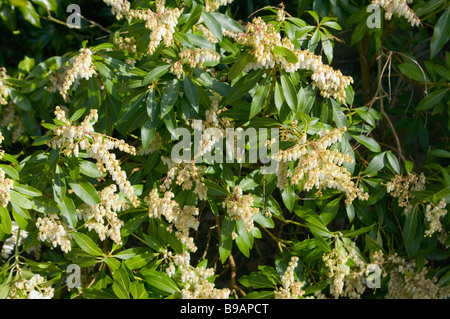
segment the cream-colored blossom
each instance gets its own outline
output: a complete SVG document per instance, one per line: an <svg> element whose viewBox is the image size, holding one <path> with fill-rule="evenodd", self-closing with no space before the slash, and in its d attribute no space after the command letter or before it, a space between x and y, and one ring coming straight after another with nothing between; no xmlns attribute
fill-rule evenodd
<svg viewBox="0 0 450 319"><path fill-rule="evenodd" d="M243 223L247 231L249 231L254 227L253 219L253 215L257 214L260 210L256 207L253 206L254 198L252 194L243 195L243 193L239 186L235 186L232 193L229 197L225 199L223 203L223 207L226 208L228 216L233 220L244 222Z"/></svg>
<svg viewBox="0 0 450 319"><path fill-rule="evenodd" d="M71 249L71 243L70 238L72 237L68 229L67 225L60 219L58 215L54 214L50 214L49 216L44 218L38 217L36 222L36 226L39 230L38 237L39 240L44 242L45 241L49 243L54 247L60 246L61 250L67 254Z"/></svg>
<svg viewBox="0 0 450 319"><path fill-rule="evenodd" d="M448 299L450 296L450 286L441 286L437 281L436 277L430 277L428 270L425 264L419 272L415 260L407 261L396 254L387 257L386 262L392 266L389 272L388 292L385 297L387 299Z"/></svg>
<svg viewBox="0 0 450 319"><path fill-rule="evenodd" d="M403 177L401 175L397 175L390 181L386 185L387 191L392 196L398 199L398 207L404 207L405 214L407 214L411 211L412 207L410 203L410 199L416 198L410 191L421 191L425 189L425 185L426 179L424 174L422 172L418 177L415 173L410 173Z"/></svg>
<svg viewBox="0 0 450 319"><path fill-rule="evenodd" d="M124 223L123 221L119 219L117 215L119 211L124 211L130 206L123 200L119 199L119 194L115 193L117 189L116 185L113 184L106 187L99 193L100 202L92 206L85 204L81 205L77 211L86 222L83 226L90 230L94 229L98 234L101 241L105 240L107 236L112 239L117 245L122 245L120 230Z"/></svg>
<svg viewBox="0 0 450 319"><path fill-rule="evenodd" d="M7 299L52 299L54 295L54 288L46 282L45 278L38 274L34 274L29 280L25 279L21 273L18 280L14 281L11 285L10 290L8 294Z"/></svg>
<svg viewBox="0 0 450 319"><path fill-rule="evenodd" d="M322 58L306 50L294 50L294 46L288 38L282 38L280 34L271 23L266 24L261 17L257 17L247 24L245 32L237 34L234 38L236 42L246 45L251 47L250 52L255 59L247 64L243 71L248 71L254 69L272 69L277 65L287 72L295 72L299 69L313 71L311 78L313 87L317 87L324 98L332 97L344 104L346 95L345 91L346 87L353 83L353 79L349 76L344 76L339 70L335 70L330 66L323 63ZM294 63L287 61L285 57L277 56L273 51L276 45L290 50L296 55L298 62Z"/></svg>
<svg viewBox="0 0 450 319"><path fill-rule="evenodd" d="M60 91L61 95L66 102L69 99L68 92L73 84L77 85L82 78L87 80L93 76L96 72L95 67L92 61L92 51L87 48L81 48L79 51L79 55L71 59L69 63L69 68L65 75L64 82Z"/></svg>
<svg viewBox="0 0 450 319"><path fill-rule="evenodd" d="M21 246L26 238L28 237L28 232L24 230L20 229L16 221L14 219L12 222L11 232L11 236L7 238L7 239L3 241L2 249L0 253L0 256L4 259L6 259L11 255L14 250L16 245Z"/></svg>
<svg viewBox="0 0 450 319"><path fill-rule="evenodd" d="M278 287L278 288L274 290L274 295L275 299L297 299L305 294L305 292L302 288L304 283L295 280L294 275L294 271L298 264L298 256L292 256L287 268L281 277L282 287Z"/></svg>
<svg viewBox="0 0 450 319"><path fill-rule="evenodd" d="M331 131L327 130L319 132L319 139L308 140L306 134L299 129L294 122L291 128L297 130L299 135L293 138L298 143L286 150L281 150L276 154L272 154L272 159L280 162L277 174L279 178L278 183L280 187L285 187L289 176L291 185L302 184L304 190L308 191L314 188L318 189L317 195L320 195L323 189L331 188L336 189L342 192L346 195L346 203L350 204L357 198L364 200L368 200L368 194L358 187L352 180L351 174L343 167L343 163L353 163L353 158L347 154L343 154L336 149L332 151L328 148L334 144L342 140L342 136L346 129L345 127ZM292 177L288 174L287 165L282 163L293 162L297 161Z"/></svg>
<svg viewBox="0 0 450 319"><path fill-rule="evenodd" d="M115 148L121 151L132 155L136 155L136 149L124 141L113 138L100 133L96 133L93 126L98 119L98 113L96 109L92 109L79 126L72 125L61 108L57 106L55 112L56 119L66 124L54 129L55 136L48 144L53 148L63 148L64 155L68 156L72 154L77 157L80 151L85 151L87 156L97 160L96 167L101 174L108 172L112 179L129 200L135 208L139 204L138 199L134 192L133 188L128 180L125 172L121 168L115 154L109 151Z"/></svg>
<svg viewBox="0 0 450 319"><path fill-rule="evenodd" d="M181 209L178 203L173 199L175 195L170 191L165 192L162 198L159 197L158 190L155 188L150 191L149 195L144 198L144 201L148 206L149 217L159 219L163 217L169 222L170 228L175 227L175 234L182 244L185 244L187 249L193 252L195 252L197 248L193 242L193 238L189 236L189 229L197 230L199 223L197 217L199 213L198 208L186 205Z"/></svg>
<svg viewBox="0 0 450 319"><path fill-rule="evenodd" d="M446 203L445 199L442 199L436 206L432 203L428 204L426 207L425 217L429 225L428 229L425 232L425 236L430 236L436 232L443 232L443 226L441 221L445 216L447 214Z"/></svg>
<svg viewBox="0 0 450 319"><path fill-rule="evenodd" d="M386 11L384 16L386 20L391 20L393 13L399 17L404 17L413 27L418 25L422 23L418 17L417 17L415 13L408 5L412 3L412 0L372 0L372 4L380 6Z"/></svg>

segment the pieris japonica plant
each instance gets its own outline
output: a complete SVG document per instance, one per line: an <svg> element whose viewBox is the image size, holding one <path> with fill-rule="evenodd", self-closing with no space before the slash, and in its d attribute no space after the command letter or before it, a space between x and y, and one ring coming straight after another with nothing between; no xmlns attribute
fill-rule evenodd
<svg viewBox="0 0 450 319"><path fill-rule="evenodd" d="M89 3L79 5L81 24L77 30L63 21L56 1L28 1L15 7L2 2L3 33L18 26L9 17L16 15L36 29L57 23L68 34L84 34L86 28L98 31L74 47L72 43L62 55L29 57L31 52L17 65L6 64L0 71L0 298L56 298L61 299L234 298L302 299L325 298L448 298L450 293L448 269L450 180L448 163L448 112L450 55L444 50L450 26L448 1L362 1L359 7L349 1L298 1L294 4L264 5L247 16L243 7L229 0L102 0L98 4L106 14L105 23L85 18Z"/></svg>

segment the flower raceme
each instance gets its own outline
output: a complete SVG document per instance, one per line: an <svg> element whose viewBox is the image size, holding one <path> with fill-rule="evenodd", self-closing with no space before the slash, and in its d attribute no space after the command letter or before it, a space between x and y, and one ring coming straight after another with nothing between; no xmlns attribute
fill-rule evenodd
<svg viewBox="0 0 450 319"><path fill-rule="evenodd" d="M419 19L414 12L407 4L412 4L413 0L372 0L372 4L382 6L385 11L385 20L391 20L393 13L400 17L404 17L413 27L417 26L421 23Z"/></svg>
<svg viewBox="0 0 450 319"><path fill-rule="evenodd" d="M14 187L14 183L12 179L6 178L5 172L1 167L0 169L0 206L1 206L5 208L10 201L11 199L10 194L10 190ZM1 132L0 133L0 145L4 139L4 138ZM4 154L4 151L0 150L0 160Z"/></svg>
<svg viewBox="0 0 450 319"><path fill-rule="evenodd" d="M119 211L123 211L129 208L129 205L123 200L119 199L119 194L115 193L117 189L116 185L113 184L106 187L99 193L100 203L92 206L83 203L77 210L82 219L87 222L83 225L89 230L94 229L99 235L99 239L103 241L109 236L117 245L122 245L121 235L120 232L121 228L124 224L124 222L118 218L117 214Z"/></svg>
<svg viewBox="0 0 450 319"><path fill-rule="evenodd" d="M333 188L343 192L346 196L346 203L350 204L357 198L364 200L368 200L368 194L358 187L351 179L351 174L345 168L341 166L344 163L353 163L353 158L347 154L343 154L337 150L329 150L328 148L337 142L341 141L343 133L347 130L345 127L339 128L332 131L326 130L319 132L319 138L314 140L307 140L307 136L297 127L297 123L293 121L291 128L287 128L286 131L291 130L297 134L289 138L294 140L296 144L288 149L279 151L279 153L272 155L272 159L280 161L277 173L278 179L278 187L284 188L289 181L293 185L302 184L305 191L308 191L314 188L318 189L318 195L320 195L322 189ZM287 163L298 161L293 173L289 171Z"/></svg>
<svg viewBox="0 0 450 319"><path fill-rule="evenodd" d="M55 114L58 121L65 124L59 126L54 130L55 136L48 144L53 148L58 148L62 147L65 155L68 156L72 154L77 158L80 151L85 151L87 156L91 157L97 161L96 165L98 170L101 174L108 172L117 185L120 191L123 192L133 206L135 207L139 204L138 199L134 192L133 188L127 179L127 175L121 168L115 154L109 151L115 148L128 154L135 155L136 151L134 147L129 145L123 141L95 132L93 126L98 119L98 114L96 109L92 109L79 126L72 125L69 120L65 117L65 113L60 107L56 107Z"/></svg>
<svg viewBox="0 0 450 319"><path fill-rule="evenodd" d="M244 71L248 71L254 69L271 69L278 65L281 69L291 73L300 70L314 71L311 77L313 87L317 87L324 98L332 97L343 103L345 100L346 95L345 91L346 87L353 83L353 79L349 76L344 76L338 69L337 71L322 62L322 58L306 50L294 50L294 46L288 38L281 38L280 32L277 32L272 24L267 24L259 17L255 17L253 21L248 23L244 32L233 35L235 41L250 47L250 53L254 59L245 66ZM276 46L283 47L290 50L296 55L298 62L294 63L290 62L284 57L276 55L273 51Z"/></svg>
<svg viewBox="0 0 450 319"><path fill-rule="evenodd" d="M123 18L130 19L141 20L145 21L145 28L151 30L150 41L147 54L153 54L158 45L163 41L164 45L170 48L173 44L173 35L175 32L175 27L178 23L178 19L182 12L179 8L170 9L165 7L165 0L156 0L156 13L150 9L131 9L131 5L129 1L125 0L103 0L106 4L112 7L112 11L118 20Z"/></svg>
<svg viewBox="0 0 450 319"><path fill-rule="evenodd" d="M69 97L68 92L73 84L77 85L82 78L87 80L93 76L96 72L94 65L92 62L92 51L87 48L83 48L79 50L79 55L71 60L70 65L68 70L65 74L65 78L60 91L61 95L67 103Z"/></svg>

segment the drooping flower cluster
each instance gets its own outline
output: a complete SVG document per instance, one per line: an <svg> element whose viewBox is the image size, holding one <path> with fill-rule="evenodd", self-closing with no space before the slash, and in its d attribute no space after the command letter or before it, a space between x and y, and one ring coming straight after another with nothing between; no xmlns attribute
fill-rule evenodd
<svg viewBox="0 0 450 319"><path fill-rule="evenodd" d="M112 7L112 12L116 17L118 21L124 17L128 18L127 16L129 12L131 7L131 3L129 1L125 0L103 0L104 3Z"/></svg>
<svg viewBox="0 0 450 319"><path fill-rule="evenodd" d="M69 68L65 75L65 79L60 92L65 101L68 101L69 98L68 93L72 85L77 85L82 78L87 80L93 76L96 72L95 67L92 61L92 51L88 48L81 48L79 51L79 55L71 59Z"/></svg>
<svg viewBox="0 0 450 319"><path fill-rule="evenodd" d="M255 59L247 64L243 71L248 71L254 69L272 69L277 65L287 72L295 72L300 69L313 71L311 78L313 87L317 87L322 95L327 98L332 97L343 103L346 96L345 90L347 86L354 82L350 76L344 76L340 70L336 70L322 62L322 58L306 50L294 50L294 46L291 41L287 38L282 39L280 33L276 31L274 25L265 23L260 17L255 17L253 21L248 23L245 32L240 33L234 37L235 41L251 47L250 53ZM284 57L277 55L273 52L276 46L283 47L292 51L297 58L298 62L290 62Z"/></svg>
<svg viewBox="0 0 450 319"><path fill-rule="evenodd" d="M80 151L86 151L86 155L96 160L96 165L98 170L101 174L108 172L119 188L120 191L124 193L134 207L138 206L138 199L134 192L133 188L127 178L126 172L122 170L117 159L115 154L109 151L116 148L123 152L135 155L136 153L135 148L124 141L120 140L95 132L93 126L98 119L98 114L96 109L92 109L79 126L72 125L65 115L65 113L61 108L57 106L55 112L57 120L65 123L54 130L55 136L48 145L54 148L63 147L65 156L72 154L77 157Z"/></svg>
<svg viewBox="0 0 450 319"><path fill-rule="evenodd" d="M38 274L34 274L31 278L27 280L21 274L18 280L13 282L11 286L8 294L7 299L49 299L53 298L54 294L54 288L46 282L45 278Z"/></svg>
<svg viewBox="0 0 450 319"><path fill-rule="evenodd" d="M425 185L426 179L424 174L422 172L418 177L415 173L410 173L405 177L400 176L402 175L397 175L390 181L386 184L387 192L390 193L394 197L398 199L398 203L399 207L405 207L404 211L406 215L411 211L412 207L409 201L415 197L410 191L421 191L425 189Z"/></svg>
<svg viewBox="0 0 450 319"><path fill-rule="evenodd" d="M443 199L436 205L432 204L434 203L429 203L426 207L425 217L428 222L429 226L429 228L425 231L425 235L427 236L431 236L436 232L442 232L443 228L441 221L447 213L446 204L447 206L445 199Z"/></svg>
<svg viewBox="0 0 450 319"><path fill-rule="evenodd" d="M220 56L217 52L207 49L203 49L197 48L193 50L191 49L187 49L183 50L178 54L179 60L174 63L171 68L171 72L175 74L179 78L180 78L183 70L182 67L185 62L192 68L198 67L202 69L205 62L217 62L220 60Z"/></svg>
<svg viewBox="0 0 450 319"><path fill-rule="evenodd" d="M239 188L239 186L235 186L232 193L228 198L223 201L223 207L227 209L227 214L232 220L241 221L244 225L247 231L250 231L253 227L253 215L258 213L259 209L253 205L254 199L252 194L243 195L242 189Z"/></svg>
<svg viewBox="0 0 450 319"><path fill-rule="evenodd" d="M8 89L4 82L4 78L5 80L8 76L6 72L6 68L2 67L0 69L0 103L1 105L5 105L8 103L7 99L9 95Z"/></svg>
<svg viewBox="0 0 450 319"><path fill-rule="evenodd" d="M178 22L178 19L182 12L182 10L178 8L169 9L165 7L165 0L156 0L156 13L150 9L143 9L139 10L135 9L131 9L131 4L125 0L103 0L106 4L112 7L112 11L118 20L123 18L141 20L145 21L145 27L152 31L150 37L150 41L147 53L149 54L153 54L158 45L163 41L164 45L168 47L173 46L173 35L175 32L175 28Z"/></svg>
<svg viewBox="0 0 450 319"><path fill-rule="evenodd" d="M211 43L214 44L219 42L218 39L207 27L200 23L198 23L195 27L197 31L200 31L205 38Z"/></svg>
<svg viewBox="0 0 450 319"><path fill-rule="evenodd" d="M396 254L387 257L387 263L391 264L392 268L389 273L388 292L385 297L387 299L448 299L450 296L450 286L446 285L442 286L438 283L436 277L431 277L428 272L428 270L425 265L421 270L417 270L417 263L413 260L408 262L404 259Z"/></svg>
<svg viewBox="0 0 450 319"><path fill-rule="evenodd" d="M181 254L172 255L171 251L167 251L166 257L169 261L169 265L166 271L169 276L173 276L176 272L177 268L181 273L181 281L183 286L181 290L181 299L228 299L230 294L230 290L226 288L222 289L215 288L215 284L209 280L209 279L215 275L213 268L197 267L190 266L190 254L185 251Z"/></svg>
<svg viewBox="0 0 450 319"><path fill-rule="evenodd" d="M119 49L127 51L131 53L136 54L138 53L136 48L137 42L135 38L116 36L113 39L114 43Z"/></svg>
<svg viewBox="0 0 450 319"><path fill-rule="evenodd" d="M224 6L232 3L234 1L232 0L206 0L205 3L205 10L208 12L212 12L217 10L220 6Z"/></svg>
<svg viewBox="0 0 450 319"><path fill-rule="evenodd" d="M421 23L420 19L416 16L415 12L407 5L410 4L414 1L412 0L372 0L371 3L382 7L385 11L385 20L391 20L393 14L395 14L399 17L403 17L408 20L412 27L417 26Z"/></svg>
<svg viewBox="0 0 450 319"><path fill-rule="evenodd" d="M6 176L4 171L1 167L0 170L0 206L5 207L7 206L11 199L10 194L10 190L14 188L14 184L13 180L5 177ZM4 138L1 132L0 133L0 145L4 139ZM1 159L5 151L1 150L0 151L0 159Z"/></svg>
<svg viewBox="0 0 450 319"><path fill-rule="evenodd" d="M3 259L7 259L11 254L14 250L17 242L17 246L21 246L26 238L28 237L28 232L24 230L20 229L16 221L12 221L11 235L12 236L4 240L2 248L0 255Z"/></svg>
<svg viewBox="0 0 450 319"><path fill-rule="evenodd" d="M352 181L350 172L341 166L344 162L349 163L353 163L353 158L347 154L342 154L336 149L332 151L327 148L342 139L342 134L346 131L345 127L331 131L326 130L319 133L319 139L315 140L307 140L307 135L294 126L297 124L293 122L293 128L297 130L300 136L295 137L297 144L286 150L282 150L277 154L272 155L272 159L281 162L277 175L282 177L278 182L279 186L285 187L289 175L287 165L281 163L284 162L298 161L294 171L289 179L292 185L302 184L305 191L308 191L314 188L318 189L317 195L321 194L322 189L331 188L336 189L342 192L346 195L346 203L350 204L357 198L364 200L368 200L368 194L361 189Z"/></svg>
<svg viewBox="0 0 450 319"><path fill-rule="evenodd" d="M205 168L204 166L197 166L192 163L181 163L177 164L169 158L165 157L162 157L162 161L168 166L167 176L164 182L160 188L163 189L169 189L171 186L174 180L177 185L182 186L182 190L191 190L195 182L194 193L198 195L200 200L206 200L207 192L208 189L204 182L203 172Z"/></svg>
<svg viewBox="0 0 450 319"><path fill-rule="evenodd" d="M294 275L294 271L298 264L298 256L292 256L287 268L283 274L281 278L282 286L274 290L274 295L275 299L297 299L305 294L304 289L302 291L303 283L295 280Z"/></svg>
<svg viewBox="0 0 450 319"><path fill-rule="evenodd" d="M117 189L116 185L113 184L106 187L100 192L99 191L100 202L92 206L85 204L81 205L77 211L86 222L84 225L88 230L94 229L99 236L99 239L103 241L108 237L112 239L117 245L122 245L120 230L124 223L123 221L118 218L117 213L124 210L128 209L129 205L125 201L120 199L118 194L115 193Z"/></svg>
<svg viewBox="0 0 450 319"><path fill-rule="evenodd" d="M191 228L195 230L198 228L199 222L196 217L200 213L197 207L186 205L181 209L178 203L172 199L176 196L170 191L166 191L161 199L160 199L157 189L155 188L150 191L149 195L144 198L144 202L148 205L149 217L159 219L163 217L170 223L170 228L175 226L175 234L182 244L186 244L186 248L194 253L197 248L194 243L193 238L189 236L189 229Z"/></svg>
<svg viewBox="0 0 450 319"><path fill-rule="evenodd" d="M39 231L38 235L38 239L43 242L48 242L54 247L60 246L61 250L67 254L71 249L71 243L70 238L72 237L63 221L55 214L50 214L49 216L44 218L38 217L36 222L36 226Z"/></svg>
<svg viewBox="0 0 450 319"><path fill-rule="evenodd" d="M330 292L336 299L340 297L346 297L358 300L367 288L366 277L376 269L378 273L381 277L381 270L380 266L383 262L383 256L380 250L373 257L374 261L370 264L368 264L358 256L356 249L355 243L352 243L346 247L343 245L336 245L334 249L329 253L323 256L323 260L327 269L326 275L330 282Z"/></svg>

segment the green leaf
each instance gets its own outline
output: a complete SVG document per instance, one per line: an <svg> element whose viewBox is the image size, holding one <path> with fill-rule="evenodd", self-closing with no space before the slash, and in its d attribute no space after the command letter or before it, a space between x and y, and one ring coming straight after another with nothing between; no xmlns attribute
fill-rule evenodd
<svg viewBox="0 0 450 319"><path fill-rule="evenodd" d="M323 50L327 58L329 64L331 64L331 63L333 59L333 45L331 41L329 35L328 37L326 33L320 32L319 31L321 40Z"/></svg>
<svg viewBox="0 0 450 319"><path fill-rule="evenodd" d="M296 55L290 50L287 48L279 46L274 46L274 48L272 50L273 53L278 56L283 57L290 63L298 63L298 59Z"/></svg>
<svg viewBox="0 0 450 319"><path fill-rule="evenodd" d="M413 167L413 163L410 161L406 160L405 163L405 169L407 174L408 174L412 171Z"/></svg>
<svg viewBox="0 0 450 319"><path fill-rule="evenodd" d="M307 10L306 12L310 14L313 18L318 25L319 23L319 17L317 13L315 11Z"/></svg>
<svg viewBox="0 0 450 319"><path fill-rule="evenodd" d="M134 232L144 221L148 220L148 213L145 213L135 216L125 223L121 230L122 236L127 236Z"/></svg>
<svg viewBox="0 0 450 319"><path fill-rule="evenodd" d="M31 103L28 98L24 95L20 93L13 89L10 89L9 91L9 95L13 102L15 104L23 110L26 111L30 111L31 109Z"/></svg>
<svg viewBox="0 0 450 319"><path fill-rule="evenodd" d="M79 108L81 109L77 109L70 118L70 122L72 122L78 120L85 112L86 108Z"/></svg>
<svg viewBox="0 0 450 319"><path fill-rule="evenodd" d="M15 184L13 189L24 195L34 197L38 197L43 195L42 192L35 188L31 186L23 184Z"/></svg>
<svg viewBox="0 0 450 319"><path fill-rule="evenodd" d="M322 210L320 215L319 216L323 223L325 225L329 224L334 218L336 215L338 211L341 198L340 196L332 201L327 203L325 207Z"/></svg>
<svg viewBox="0 0 450 319"><path fill-rule="evenodd" d="M270 89L270 84L266 83L263 82L258 88L256 91L252 101L251 106L249 117L249 119L251 119L257 115L263 108L266 102L269 95Z"/></svg>
<svg viewBox="0 0 450 319"><path fill-rule="evenodd" d="M81 177L76 180L69 180L68 183L76 195L86 203L91 206L95 205L100 202L100 199L96 190L93 185Z"/></svg>
<svg viewBox="0 0 450 319"><path fill-rule="evenodd" d="M244 53L239 55L238 59L236 61L232 66L228 72L227 76L230 81L234 80L242 71L249 61L250 61L251 57L249 53Z"/></svg>
<svg viewBox="0 0 450 319"><path fill-rule="evenodd" d="M117 270L114 273L113 278L114 282L112 287L115 294L119 299L130 299L129 291L130 289L130 279L125 265L122 263L121 267Z"/></svg>
<svg viewBox="0 0 450 319"><path fill-rule="evenodd" d="M72 232L71 234L78 245L82 250L92 256L102 256L104 255L100 248L98 247L90 237L82 233L76 232Z"/></svg>
<svg viewBox="0 0 450 319"><path fill-rule="evenodd" d="M333 99L329 99L330 102L328 103L331 103L333 111L333 120L336 124L338 128L343 127L348 127L348 123L347 118L344 113L341 109L338 103Z"/></svg>
<svg viewBox="0 0 450 319"><path fill-rule="evenodd" d="M27 1L27 6L19 6L19 10L20 10L25 20L36 27L41 28L41 25L39 16L35 9L30 1Z"/></svg>
<svg viewBox="0 0 450 319"><path fill-rule="evenodd" d="M206 179L203 181L208 188L208 193L209 195L218 196L223 196L227 197L229 193L227 190L216 183Z"/></svg>
<svg viewBox="0 0 450 319"><path fill-rule="evenodd" d="M374 225L371 226L363 227L353 230L342 230L338 232L342 233L342 236L351 238L356 237L365 233L369 231L373 228Z"/></svg>
<svg viewBox="0 0 450 319"><path fill-rule="evenodd" d="M413 206L412 210L410 211L406 217L405 222L403 229L403 234L405 241L406 248L408 251L408 253L414 255L419 249L423 236L421 230L422 226L418 216L419 212L418 211L417 206Z"/></svg>
<svg viewBox="0 0 450 319"><path fill-rule="evenodd" d="M369 164L369 165L363 173L367 175L372 174L380 170L384 167L385 163L384 159L385 153L385 152L382 153L377 155L373 158Z"/></svg>
<svg viewBox="0 0 450 319"><path fill-rule="evenodd" d="M5 207L0 206L0 231L6 234L10 234L11 233L12 225L12 221L9 213L7 208Z"/></svg>
<svg viewBox="0 0 450 319"><path fill-rule="evenodd" d="M430 46L430 59L436 56L448 41L450 36L450 6L447 6L446 11L442 14L434 27L433 35L431 39Z"/></svg>
<svg viewBox="0 0 450 319"><path fill-rule="evenodd" d="M290 185L281 190L281 194L283 202L287 209L291 212L293 211L295 203L296 203L297 199L297 197L294 189L295 188Z"/></svg>
<svg viewBox="0 0 450 319"><path fill-rule="evenodd" d="M166 87L163 95L161 99L161 117L165 117L172 109L173 106L176 102L178 98L179 92L179 81L176 79L172 80L174 81L169 82L169 83ZM148 111L149 110L147 106L147 113Z"/></svg>
<svg viewBox="0 0 450 319"><path fill-rule="evenodd" d="M295 215L296 214L301 218L305 220L308 227L315 237L332 237L333 235L324 224L320 218L315 212L310 209L303 207L300 208L295 210L294 209Z"/></svg>
<svg viewBox="0 0 450 319"><path fill-rule="evenodd" d="M433 107L441 101L446 95L448 91L448 89L447 88L443 88L438 90L434 91L421 100L416 108L416 110L420 111L427 110Z"/></svg>
<svg viewBox="0 0 450 319"><path fill-rule="evenodd" d="M185 93L191 105L195 110L197 113L199 110L199 96L198 92L197 87L193 81L192 81L188 75L185 75L183 79Z"/></svg>
<svg viewBox="0 0 450 319"><path fill-rule="evenodd" d="M148 73L145 76L142 81L142 86L144 86L148 85L153 82L157 80L162 76L168 72L171 65L169 64L167 65L165 65L159 66L153 69Z"/></svg>
<svg viewBox="0 0 450 319"><path fill-rule="evenodd" d="M245 257L249 258L250 254L250 248L246 241L240 236L238 235L235 239L236 244L238 248L242 253Z"/></svg>
<svg viewBox="0 0 450 319"><path fill-rule="evenodd" d="M392 154L392 152L391 151L387 151L386 153L388 161L391 166L396 174L400 174L400 165L396 156Z"/></svg>
<svg viewBox="0 0 450 319"><path fill-rule="evenodd" d="M280 81L281 79L281 88L282 86L284 96L287 103L291 110L295 112L297 111L298 102L297 99L297 93L293 84L289 76L285 75L282 75Z"/></svg>
<svg viewBox="0 0 450 319"><path fill-rule="evenodd" d="M207 27L218 40L221 41L223 37L222 28L221 24L219 23L213 15L205 11L202 11L201 15Z"/></svg>
<svg viewBox="0 0 450 319"><path fill-rule="evenodd" d="M182 25L181 29L181 33L185 33L188 31L197 23L201 16L202 12L202 6L197 4L196 4L192 7L188 20Z"/></svg>
<svg viewBox="0 0 450 319"><path fill-rule="evenodd" d="M381 152L381 148L379 144L373 138L363 135L352 135L353 138L358 142L366 147L371 151L377 153Z"/></svg>
<svg viewBox="0 0 450 319"><path fill-rule="evenodd" d="M172 294L180 291L175 282L164 272L152 269L145 268L140 270L140 272L145 279L147 283L156 288L160 290Z"/></svg>
<svg viewBox="0 0 450 319"><path fill-rule="evenodd" d="M11 189L9 192L10 193L11 201L18 206L25 209L32 209L33 207L33 203L27 198L21 194Z"/></svg>
<svg viewBox="0 0 450 319"><path fill-rule="evenodd" d="M418 82L426 82L427 78L418 65L412 62L408 62L398 65L398 67L403 74L409 78Z"/></svg>
<svg viewBox="0 0 450 319"><path fill-rule="evenodd" d="M75 228L78 220L76 207L73 201L70 197L66 196L64 196L61 200L55 199L58 203L60 207L61 211L61 215L70 228Z"/></svg>

